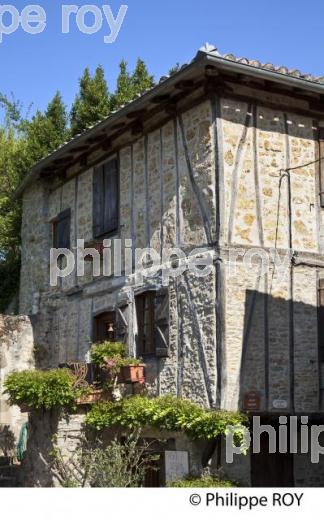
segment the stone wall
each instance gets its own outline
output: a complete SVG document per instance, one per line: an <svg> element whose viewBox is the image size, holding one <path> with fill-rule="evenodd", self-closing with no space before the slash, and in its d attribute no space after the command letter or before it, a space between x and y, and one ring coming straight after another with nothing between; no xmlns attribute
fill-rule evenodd
<svg viewBox="0 0 324 520"><path fill-rule="evenodd" d="M0 452L14 452L16 441L22 424L28 420L28 415L21 413L19 407L15 406L10 407L7 402L7 397L3 395L4 389L4 382L7 375L14 371L20 371L34 368L34 344L33 329L29 318L22 316L6 316L0 315Z"/></svg>
<svg viewBox="0 0 324 520"><path fill-rule="evenodd" d="M283 255L289 246L288 190L287 177L281 179L282 169L315 160L317 147L314 137L317 123L310 118L293 114L294 100L284 96L267 94L267 101L287 105L286 111L264 108L261 95L255 95L255 104L238 101L229 97L207 100L179 115L156 130L121 148L118 153L120 168L120 232L113 238L132 239L134 248L152 245L160 255L163 247L181 246L187 254L195 248L204 246L214 253L214 264L209 275L204 279L187 272L170 285L170 353L166 360L148 359L147 375L151 391L160 394L172 393L195 400L206 406L235 409L241 406L244 393L255 390L260 393L262 410L273 411L273 400L287 401L287 410L314 411L319 409L319 374L316 327L317 279L320 275L321 247L321 211L318 204L317 171L313 164L291 172L292 232L292 247L306 266L294 268L293 280L279 281L270 264L268 276L259 276L257 270L245 268L240 259L235 276L230 269L229 249L241 248L244 255L252 248L263 248L266 252L278 245ZM37 342L41 347L45 366L55 366L64 361L84 360L92 340L94 315L111 309L122 299L130 305L129 352L134 354L134 294L140 289L161 285L161 280L155 276L140 284L133 275L116 278L93 277L89 261L83 277L69 276L56 288L49 288L48 258L51 241L51 221L61 211L71 208L71 244L75 248L77 238L92 241L92 168L72 178L76 168L70 168L66 180L39 181L26 190L24 197L21 302L21 312L37 314ZM294 404L291 395L291 380L295 387ZM291 343L292 333L295 341L292 360ZM109 159L102 152L97 161Z"/></svg>
<svg viewBox="0 0 324 520"><path fill-rule="evenodd" d="M59 416L53 412L34 412L30 415L27 451L21 469L21 482L24 487L57 487L61 485L53 465L52 453L54 448L58 448L64 460L68 460L73 454L79 445L81 436L87 436L91 438L91 430L87 429L84 422L85 418L85 412L79 412L71 415ZM194 476L200 476L208 459L208 467L212 474L217 474L224 478L238 483L242 486L251 486L251 452L244 455L234 454L233 463L227 463L226 458L226 442L224 438L216 443L190 440L180 432L157 432L147 428L142 431L142 436L149 441L159 439L169 449L189 452L189 473ZM297 453L293 455L293 478L296 487L316 487L324 485L324 463L322 455L317 464L312 463L310 454ZM115 438L125 435L125 431L115 428L103 431L100 437L104 444Z"/></svg>
<svg viewBox="0 0 324 520"><path fill-rule="evenodd" d="M271 269L266 275L262 274L260 263L256 261L250 267L241 261L235 265L227 263L226 294L225 346L226 354L226 379L223 390L223 406L227 409L236 409L242 406L245 395L251 392L257 392L261 399L261 410L267 410L271 412L291 413L296 412L310 413L318 411L320 395L319 391L320 377L318 362L317 335L317 273L313 268L296 266L293 271L293 298L290 297L290 272L288 268L285 278L278 279L278 274ZM294 345L291 352L291 325L294 332ZM294 395L292 397L290 385L293 378ZM282 407L274 405L276 401L284 401Z"/></svg>
<svg viewBox="0 0 324 520"><path fill-rule="evenodd" d="M52 454L54 448L58 448L64 460L69 460L72 455L80 444L80 438L86 436L91 439L93 433L84 425L85 413L79 412L72 415L59 416L54 412L34 412L30 414L27 450L21 469L21 482L24 487L60 487L60 482L53 464ZM194 475L199 475L202 470L202 453L207 443L190 441L185 435L177 432L158 432L143 428L141 434L147 441L159 439L172 450L189 452L189 471ZM125 435L126 431L115 428L102 432L101 439L104 444Z"/></svg>

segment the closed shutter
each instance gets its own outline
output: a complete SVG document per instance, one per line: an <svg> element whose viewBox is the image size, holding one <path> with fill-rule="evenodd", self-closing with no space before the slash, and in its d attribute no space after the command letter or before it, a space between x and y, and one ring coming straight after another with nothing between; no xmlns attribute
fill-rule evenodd
<svg viewBox="0 0 324 520"><path fill-rule="evenodd" d="M114 159L95 169L93 179L93 234L94 238L97 238L115 231L118 229L119 213L118 177L118 165L117 160Z"/></svg>
<svg viewBox="0 0 324 520"><path fill-rule="evenodd" d="M321 207L324 207L324 159L322 159L319 164L320 184L320 203ZM319 156L320 158L324 157L324 127L319 129Z"/></svg>
<svg viewBox="0 0 324 520"><path fill-rule="evenodd" d="M53 224L53 247L57 249L70 249L70 237L71 217L71 213L70 209L68 209L58 215Z"/></svg>
<svg viewBox="0 0 324 520"><path fill-rule="evenodd" d="M112 160L104 165L104 206L103 223L104 233L110 233L118 229L118 168L116 160Z"/></svg>
<svg viewBox="0 0 324 520"><path fill-rule="evenodd" d="M155 311L154 309L155 321L154 334L155 352L156 356L161 358L164 357L168 357L169 353L169 293L167 289L162 289L156 293L155 300Z"/></svg>
<svg viewBox="0 0 324 520"><path fill-rule="evenodd" d="M98 237L104 234L103 227L104 198L104 166L100 166L95 168L93 178L93 234L94 238Z"/></svg>
<svg viewBox="0 0 324 520"><path fill-rule="evenodd" d="M123 305L125 306L117 307L116 312L116 340L125 344L127 343L128 336L129 310L129 306L127 305Z"/></svg>
<svg viewBox="0 0 324 520"><path fill-rule="evenodd" d="M319 286L318 309L318 343L319 355L319 359L321 363L324 363L324 279L320 279L319 282Z"/></svg>
<svg viewBox="0 0 324 520"><path fill-rule="evenodd" d="M135 303L136 303L137 325L137 356L151 355L155 355L154 326L155 292L147 292L136 296Z"/></svg>

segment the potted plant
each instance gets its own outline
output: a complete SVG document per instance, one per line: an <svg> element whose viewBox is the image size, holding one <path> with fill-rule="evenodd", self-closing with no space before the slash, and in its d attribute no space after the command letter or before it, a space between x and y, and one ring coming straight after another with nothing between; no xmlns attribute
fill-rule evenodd
<svg viewBox="0 0 324 520"><path fill-rule="evenodd" d="M95 404L105 399L106 395L104 394L106 394L103 389L91 389L89 393L81 396L80 397L76 399L76 404L79 405Z"/></svg>
<svg viewBox="0 0 324 520"><path fill-rule="evenodd" d="M120 370L118 376L118 383L136 383L143 384L145 383L144 372L145 365L143 364L141 360L136 359L132 358L121 359Z"/></svg>
<svg viewBox="0 0 324 520"><path fill-rule="evenodd" d="M145 382L144 377L144 365L141 360L125 357L125 345L119 342L104 342L104 343L92 345L91 353L92 361L98 366L105 371L107 376L105 386L112 387L119 383L138 383L142 384Z"/></svg>

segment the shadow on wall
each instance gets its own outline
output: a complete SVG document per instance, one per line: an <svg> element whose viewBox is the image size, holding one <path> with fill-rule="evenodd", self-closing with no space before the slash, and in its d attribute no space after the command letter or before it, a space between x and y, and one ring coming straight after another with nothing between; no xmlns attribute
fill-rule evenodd
<svg viewBox="0 0 324 520"><path fill-rule="evenodd" d="M0 454L2 454L6 457L12 457L15 455L16 445L16 440L14 435L12 431L11 430L9 425L0 425Z"/></svg>
<svg viewBox="0 0 324 520"><path fill-rule="evenodd" d="M256 393L260 400L260 407L249 411L276 413L311 413L318 412L320 408L320 386L319 354L317 330L318 326L318 308L307 304L276 297L256 291L246 291L242 352L239 373L239 407L243 410L249 407L249 393Z"/></svg>

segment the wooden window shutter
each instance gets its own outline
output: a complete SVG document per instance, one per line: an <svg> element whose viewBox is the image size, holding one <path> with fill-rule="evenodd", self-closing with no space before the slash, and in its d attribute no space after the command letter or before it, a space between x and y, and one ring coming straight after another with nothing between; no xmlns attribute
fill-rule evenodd
<svg viewBox="0 0 324 520"><path fill-rule="evenodd" d="M95 168L93 178L93 234L94 238L98 237L104 234L103 227L104 198L104 170L103 166L98 166L100 167Z"/></svg>
<svg viewBox="0 0 324 520"><path fill-rule="evenodd" d="M324 159L321 159L319 163L320 186L320 203L321 207L324 207ZM319 158L320 158L324 157L324 127L320 127L319 132Z"/></svg>
<svg viewBox="0 0 324 520"><path fill-rule="evenodd" d="M105 164L95 168L93 178L93 234L94 238L97 238L115 231L118 229L119 215L118 163L117 160L113 159Z"/></svg>
<svg viewBox="0 0 324 520"><path fill-rule="evenodd" d="M155 328L154 332L155 352L157 357L168 357L169 353L169 291L166 289L162 289L156 293L155 300Z"/></svg>
<svg viewBox="0 0 324 520"><path fill-rule="evenodd" d="M155 308L155 293L150 291L136 296L136 301L137 327L138 331L137 336L137 356L151 355L155 355L155 342L154 338L155 326L154 314Z"/></svg>
<svg viewBox="0 0 324 520"><path fill-rule="evenodd" d="M127 343L128 335L129 312L129 306L127 305L123 305L125 306L117 307L116 312L116 340L125 344Z"/></svg>
<svg viewBox="0 0 324 520"><path fill-rule="evenodd" d="M53 248L61 248L70 249L70 238L71 216L71 210L67 209L59 214L57 218L55 219L53 229Z"/></svg>
<svg viewBox="0 0 324 520"><path fill-rule="evenodd" d="M319 282L318 288L319 293L318 298L318 340L319 358L320 362L324 364L324 279L320 279Z"/></svg>
<svg viewBox="0 0 324 520"><path fill-rule="evenodd" d="M117 230L118 226L118 180L118 167L117 160L112 160L104 165L104 204L103 223L104 233L109 233Z"/></svg>

